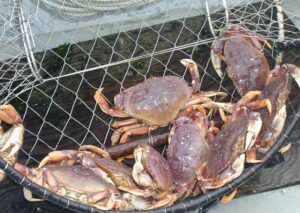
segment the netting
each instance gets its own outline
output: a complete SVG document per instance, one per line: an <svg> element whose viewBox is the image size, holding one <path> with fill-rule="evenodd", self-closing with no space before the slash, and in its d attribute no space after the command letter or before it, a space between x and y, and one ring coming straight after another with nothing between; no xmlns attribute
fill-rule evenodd
<svg viewBox="0 0 300 213"><path fill-rule="evenodd" d="M77 9L68 14L66 7L73 8L78 7L79 1L71 5L73 1L58 1L6 0L0 2L0 95L1 104L11 103L23 117L26 130L24 144L19 155L19 162L29 166L36 166L45 155L53 150L76 149L83 144L91 144L103 147L110 145L110 138L115 130L111 126L113 118L103 113L93 99L93 95L98 88L105 87L104 94L111 105L115 94L153 76L176 75L191 81L185 69L180 63L180 59L191 58L199 64L201 79L201 91L214 90L223 91L229 94L229 101L237 101L239 96L227 75L220 79L215 73L210 60L210 45L227 24L238 24L264 37L272 44L273 48L264 50L271 68L281 63L283 53L283 61L300 66L298 45L300 40L299 28L300 20L286 1L281 6L281 1L227 0L220 1L172 0L140 1L134 5L118 6L118 2L128 3L132 1L106 1L113 4L96 10L92 10L93 3L102 1L88 1L84 6L85 10ZM300 116L296 112L299 90L294 86L288 101L288 115L290 119ZM59 4L65 8L49 7L50 3ZM157 134L154 130L151 134Z"/></svg>

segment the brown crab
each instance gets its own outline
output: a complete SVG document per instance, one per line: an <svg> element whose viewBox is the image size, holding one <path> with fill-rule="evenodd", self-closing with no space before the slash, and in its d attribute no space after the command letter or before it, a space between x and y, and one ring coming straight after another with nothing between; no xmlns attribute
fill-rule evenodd
<svg viewBox="0 0 300 213"><path fill-rule="evenodd" d="M283 65L271 71L268 79L267 84L263 90L258 98L260 100L268 98L272 105L272 114L268 113L264 108L257 111L261 114L263 125L257 144L259 150L265 152L273 145L280 134L284 126L287 114L286 113L286 102L291 89L292 78L296 79L295 80L300 88L300 68L294 65L290 64L283 64Z"/></svg>
<svg viewBox="0 0 300 213"><path fill-rule="evenodd" d="M115 108L111 109L102 94L103 87L96 91L94 98L99 105L103 112L112 116L126 118L131 117L131 119L121 121L117 121L112 124L112 127L118 128L112 138L112 144L116 143L119 139L120 134L124 133L120 141L125 143L130 135L135 135L144 134L159 127L167 125L175 119L180 111L190 105L197 104L200 102L204 102L207 98L218 95L222 96L226 96L227 94L223 92L199 92L200 85L198 68L196 63L189 59L182 59L181 62L192 75L192 87L190 88L184 79L174 76L166 76L148 79L141 83L125 90L114 97Z"/></svg>
<svg viewBox="0 0 300 213"><path fill-rule="evenodd" d="M22 120L20 116L13 106L11 105L1 105L0 108L0 120L4 121L6 123L13 125L9 130L4 133L2 126L0 126L0 157L2 157L9 165L13 165L16 162L17 158L18 151L19 151L23 143L24 127L22 124ZM4 171L0 169L0 182L4 179L5 175Z"/></svg>
<svg viewBox="0 0 300 213"><path fill-rule="evenodd" d="M148 194L142 190L137 187L132 177L132 169L119 162L112 160L107 152L97 147L89 145L85 145L80 147L81 151L73 150L67 150L55 151L51 152L43 159L39 165L39 168L42 168L49 163L62 162L67 165L72 165L79 164L87 167L92 170L96 173L101 175L106 181L111 183L117 187L117 188L137 195L146 197ZM89 150L91 151L84 151ZM102 157L98 156L101 155Z"/></svg>
<svg viewBox="0 0 300 213"><path fill-rule="evenodd" d="M179 117L173 124L169 137L169 144L167 152L167 159L171 169L173 180L175 187L175 191L178 195L179 198L185 198L191 195L191 194L196 195L200 192L197 182L197 171L202 164L206 162L207 154L208 150L207 135L207 128L208 122L206 116L198 112L193 117L193 118L185 116Z"/></svg>
<svg viewBox="0 0 300 213"><path fill-rule="evenodd" d="M153 198L160 201L156 205L156 207L168 206L172 204L177 200L177 196L174 194L172 194L173 188L173 183L171 170L169 165L165 158L157 151L149 145L145 144L138 147L134 150L135 164L134 163L132 174L135 181L139 186L143 186L144 189L148 190Z"/></svg>
<svg viewBox="0 0 300 213"><path fill-rule="evenodd" d="M243 172L245 160L246 162L253 163L261 162L258 160L248 152L254 145L260 132L262 124L261 114L252 110L266 107L268 112L271 113L272 111L269 99L264 99L257 101L252 101L261 93L258 91L250 91L236 104L232 115L215 137L210 144L206 164L200 170L200 176L201 186L202 190L220 187L237 177Z"/></svg>
<svg viewBox="0 0 300 213"><path fill-rule="evenodd" d="M134 198L133 202L137 202L136 205L145 203L149 203L145 209L146 210L157 208L172 204L175 201L176 197L168 194L170 191L161 196L158 195L151 184L149 183L151 187L145 187L145 185L140 185L141 182L135 182L135 178L137 175L135 169L132 169L117 161L111 159L108 153L98 147L90 145L85 145L80 147L80 151L72 150L55 151L48 154L40 163L39 167L42 168L49 163L60 162L60 161L65 165L73 165L76 163L84 166L98 174L108 182L116 186L116 188L122 191L122 194L128 193L125 197L129 198L130 197ZM143 163L146 162L150 169L155 163L160 162L163 158L152 150L149 152L147 151L141 155L144 159ZM151 177L158 182L154 182L160 187L168 182L168 173L165 173L165 170L151 170ZM123 200L118 200L117 202L120 206L114 208L121 208L122 205L129 207L126 205L132 206L133 204ZM146 199L151 197L153 198L150 202ZM100 158L99 154L104 156ZM147 155L147 153L151 153L151 155ZM91 150L89 151L82 151L84 150Z"/></svg>
<svg viewBox="0 0 300 213"><path fill-rule="evenodd" d="M263 108L257 110L260 114L263 122L263 126L256 143L256 148L252 150L253 157L255 158L256 150L264 153L268 151L271 146L273 145L283 129L287 114L286 113L286 102L291 88L292 78L296 79L295 80L300 88L300 68L294 65L290 64L283 64L283 65L271 71L267 79L266 84L264 88L261 92L257 91L253 91L250 99L248 95L248 99L254 101L254 102L246 104L253 109L257 106L263 104L264 100L268 100L269 109ZM230 113L240 104L234 104L211 102L210 104L222 109ZM272 107L272 111L268 110ZM257 104L260 102L262 104Z"/></svg>
<svg viewBox="0 0 300 213"><path fill-rule="evenodd" d="M261 90L264 88L270 69L262 48L260 41L264 42L269 48L271 48L270 44L262 37L251 33L241 26L229 25L226 29L224 33L219 36L212 44L211 53L211 57L212 63L217 73L220 77L222 76L221 65L221 61L224 60L227 66L227 72L229 76L232 80L238 92L241 96L245 95L248 91Z"/></svg>
<svg viewBox="0 0 300 213"><path fill-rule="evenodd" d="M69 199L73 200L104 210L108 210L113 208L115 203L116 197L118 194L117 188L112 184L108 182L100 175L89 168L82 165L53 165L49 164L41 168L28 168L22 165L17 163L14 168L33 182L42 186L60 195ZM24 195L26 199L33 202L38 201L43 201L43 199L33 198L32 193L26 189L24 189Z"/></svg>

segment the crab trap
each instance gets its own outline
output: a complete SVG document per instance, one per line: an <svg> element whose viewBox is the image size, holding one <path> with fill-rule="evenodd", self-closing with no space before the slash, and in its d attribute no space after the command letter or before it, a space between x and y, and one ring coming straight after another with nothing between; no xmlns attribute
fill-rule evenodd
<svg viewBox="0 0 300 213"><path fill-rule="evenodd" d="M213 91L228 95L221 101L228 104L238 102L243 94L234 82L228 63L230 49L225 32L236 27L243 30L230 34L243 39L245 48L263 48L254 52L265 56L266 62L258 61L261 69L271 70L285 64L300 66L299 34L300 19L289 5L291 1L269 0L264 1L254 0L133 0L92 0L88 1L78 0L74 1L56 0L1 0L0 5L0 87L1 105L11 104L21 116L25 129L23 143L19 152L17 162L30 168L37 167L43 158L50 152L61 150L76 150L85 145L93 145L106 150L114 157L130 154L133 148L124 148L127 144L112 146L112 138L119 135L112 126L117 119L103 111L95 100L94 95L99 88L103 88L101 101L113 107L113 100L115 96L144 81L164 76L177 76L181 83L183 78L189 86L198 79L196 74L190 75L189 68L182 65L182 59L191 59L197 63L199 73L200 91ZM286 101L286 119L282 131L274 144L263 156L261 163L246 166L242 174L220 188L209 190L194 197L178 200L171 206L148 210L152 212L207 212L210 207L218 203L222 197L248 180L260 169L264 167L285 142L300 116L299 87L294 80L290 92L283 94L288 97ZM104 212L102 210L67 197L61 196L18 173L2 156L0 160L0 166L9 178L26 188L26 192L32 191L33 195L44 199L64 208L78 212ZM173 121L154 129L144 127L144 134L126 137L130 144L148 143L157 145L162 155L167 156L167 140ZM221 59L225 61L218 67L225 72L221 76L214 70ZM220 57L217 52L221 45L229 50ZM7 132L10 127L2 121L2 125ZM133 160L124 160L128 166L132 166ZM217 97L210 97L210 101L220 101ZM149 117L154 116L156 112L152 111ZM216 54L210 54L213 47ZM210 111L212 116L218 112ZM261 40L266 41L261 47ZM246 54L241 57L252 57ZM167 107L174 108L170 103ZM161 86L159 81L157 87Z"/></svg>

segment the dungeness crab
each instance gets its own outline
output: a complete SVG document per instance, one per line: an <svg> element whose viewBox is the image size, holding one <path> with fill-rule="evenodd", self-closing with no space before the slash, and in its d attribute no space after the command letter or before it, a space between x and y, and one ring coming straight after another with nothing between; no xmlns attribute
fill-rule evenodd
<svg viewBox="0 0 300 213"><path fill-rule="evenodd" d="M152 147L145 145L138 147L135 152L137 162L133 169L130 168L119 162L112 160L105 151L97 147L89 145L81 146L81 151L71 150L65 150L50 152L41 162L38 168L29 168L19 164L15 164L15 169L32 181L64 197L104 210L114 209L125 210L135 210L133 209L147 210L166 206L170 205L176 201L176 195L172 194L172 180L170 172L168 172L169 166L164 158L156 151ZM31 193L25 189L24 194L29 201L39 201L40 199L33 198ZM157 166L158 161L161 166ZM99 154L104 156L100 158Z"/></svg>
<svg viewBox="0 0 300 213"><path fill-rule="evenodd" d="M236 105L232 115L215 137L210 144L206 164L200 170L200 178L202 190L220 187L237 177L243 172L245 161L252 163L260 162L248 152L254 145L260 132L262 125L262 121L260 113L252 110L266 107L268 113L271 113L271 107L269 99L265 99L258 101L252 101L261 93L258 91L250 91L244 96L242 98Z"/></svg>
<svg viewBox="0 0 300 213"><path fill-rule="evenodd" d="M212 43L211 53L211 57L212 63L217 73L220 77L222 76L221 65L221 60L225 61L227 65L227 72L229 76L232 80L238 92L241 96L245 95L248 91L261 90L264 88L270 69L267 61L265 55L264 57L263 49L259 41L261 41L271 48L270 44L262 37L251 33L241 26L229 25L224 33L217 39Z"/></svg>
<svg viewBox="0 0 300 213"><path fill-rule="evenodd" d="M192 87L190 88L184 79L174 76L166 76L148 79L141 83L125 90L114 97L115 108L111 109L102 94L103 87L96 91L94 98L99 105L103 112L112 116L126 118L130 117L132 118L122 121L117 121L112 124L112 127L118 128L112 138L112 144L116 143L119 139L120 133L124 133L120 141L121 143L127 141L130 135L135 135L144 134L159 127L167 125L177 118L179 112L189 106L197 103L204 102L210 97L218 95L222 96L226 96L227 94L223 92L215 92L211 91L205 92L199 92L200 82L197 64L193 61L189 59L182 59L181 63L186 66L192 77Z"/></svg>
<svg viewBox="0 0 300 213"><path fill-rule="evenodd" d="M201 192L197 179L197 172L199 168L202 164L206 162L207 154L208 150L207 135L208 128L207 130L208 122L206 116L200 113L201 112L196 112L193 116L189 117L185 116L179 117L173 124L173 126L169 136L169 144L167 152L167 159L171 169L173 180L178 198L185 198L191 195L196 195Z"/></svg>

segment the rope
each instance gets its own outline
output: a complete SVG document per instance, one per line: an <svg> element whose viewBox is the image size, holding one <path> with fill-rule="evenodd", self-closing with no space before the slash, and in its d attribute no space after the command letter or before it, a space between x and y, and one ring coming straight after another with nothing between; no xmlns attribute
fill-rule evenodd
<svg viewBox="0 0 300 213"><path fill-rule="evenodd" d="M117 10L122 9L139 6L153 2L155 0L87 0L72 0L68 1L64 0L41 0L43 3L49 7L54 9L60 12L60 14L71 17L81 18L99 14L100 12Z"/></svg>

